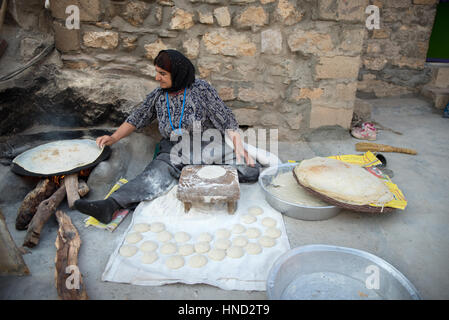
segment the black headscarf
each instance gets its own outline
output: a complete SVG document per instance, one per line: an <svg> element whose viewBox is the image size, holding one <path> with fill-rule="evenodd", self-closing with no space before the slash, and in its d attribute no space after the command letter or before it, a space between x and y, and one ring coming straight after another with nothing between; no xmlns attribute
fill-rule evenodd
<svg viewBox="0 0 449 320"><path fill-rule="evenodd" d="M171 73L172 87L167 89L162 89L165 91L172 92L176 92L189 86L194 82L195 78L195 70L193 65L190 60L181 53L175 50L161 50L158 55L154 61L154 65L155 65Z"/></svg>

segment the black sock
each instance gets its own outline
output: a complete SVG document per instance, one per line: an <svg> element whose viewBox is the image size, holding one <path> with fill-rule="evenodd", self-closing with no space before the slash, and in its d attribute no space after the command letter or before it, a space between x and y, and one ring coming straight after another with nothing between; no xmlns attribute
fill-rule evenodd
<svg viewBox="0 0 449 320"><path fill-rule="evenodd" d="M121 207L113 198L107 198L109 199L94 201L89 201L80 199L75 201L74 205L77 210L84 214L92 216L101 222L106 224L110 222L115 211Z"/></svg>

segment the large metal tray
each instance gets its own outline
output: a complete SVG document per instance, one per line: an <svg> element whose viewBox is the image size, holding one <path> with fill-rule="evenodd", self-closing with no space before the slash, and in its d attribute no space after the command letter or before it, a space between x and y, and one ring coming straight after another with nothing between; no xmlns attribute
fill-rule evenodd
<svg viewBox="0 0 449 320"><path fill-rule="evenodd" d="M308 245L292 249L279 257L270 269L267 280L267 295L269 299L280 300L400 300L421 299L417 290L403 274L386 261L374 255L364 251L351 248L317 244L319 245Z"/></svg>
<svg viewBox="0 0 449 320"><path fill-rule="evenodd" d="M278 174L288 172L292 174L292 170L298 163L285 163L287 164L282 164L276 167L270 167L264 170L259 176L258 182L264 193L267 201L272 207L283 214L296 219L312 221L329 219L337 215L342 209L338 207L331 205L319 207L305 206L283 200L272 194L267 188Z"/></svg>

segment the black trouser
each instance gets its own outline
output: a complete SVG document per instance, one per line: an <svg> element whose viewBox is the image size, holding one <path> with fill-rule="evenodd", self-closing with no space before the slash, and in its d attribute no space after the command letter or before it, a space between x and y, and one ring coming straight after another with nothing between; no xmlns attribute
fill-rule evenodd
<svg viewBox="0 0 449 320"><path fill-rule="evenodd" d="M146 200L151 200L167 192L172 186L176 184L180 176L182 169L188 163L173 164L170 160L170 152L172 148L177 142L173 142L168 139L162 139L160 142L160 150L156 156L140 174L113 193L110 197L114 199L122 208L135 208L139 202ZM238 173L239 182L243 183L248 182L257 182L261 165L256 162L255 166L251 167L244 164L235 164L235 158L231 165L235 167ZM204 148L205 144L203 142L200 149ZM222 163L224 164L224 154Z"/></svg>

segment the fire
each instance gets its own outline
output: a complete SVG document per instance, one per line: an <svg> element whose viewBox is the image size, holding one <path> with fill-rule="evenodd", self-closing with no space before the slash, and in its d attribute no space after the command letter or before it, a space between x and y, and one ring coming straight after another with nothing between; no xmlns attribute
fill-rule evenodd
<svg viewBox="0 0 449 320"><path fill-rule="evenodd" d="M58 176L53 176L51 177L51 181L52 181L59 187L62 183L66 175L62 175ZM78 176L81 177L88 177L90 174L92 170L93 169L87 168L89 169L85 169L78 172Z"/></svg>

